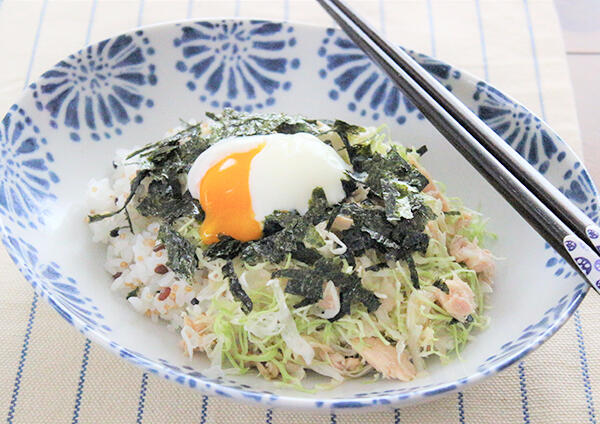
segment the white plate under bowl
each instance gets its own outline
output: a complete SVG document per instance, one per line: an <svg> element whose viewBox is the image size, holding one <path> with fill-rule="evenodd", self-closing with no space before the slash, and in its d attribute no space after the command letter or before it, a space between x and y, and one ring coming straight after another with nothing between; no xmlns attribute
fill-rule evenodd
<svg viewBox="0 0 600 424"><path fill-rule="evenodd" d="M157 25L110 38L67 57L29 86L0 123L0 211L3 223L3 240L13 260L38 293L83 334L121 357L167 379L212 394L270 406L319 410L349 408L397 407L456 390L509 366L545 341L566 321L585 295L588 286L526 224L340 31L301 24L230 19ZM489 228L499 236L492 248L500 260L491 301L491 325L466 347L461 359L444 366L433 363L428 376L409 383L382 380L366 385L364 381L350 381L331 391L309 394L286 389L252 375L210 379L202 374L208 362L199 355L188 361L179 349L177 335L137 314L125 301L109 291L111 278L103 269L103 247L93 244L83 219L86 212L82 201L89 178L109 175L114 149L155 141L182 119L201 119L207 110L217 111L228 106L247 111L279 111L323 118L337 118L366 125L387 125L394 139L408 145L429 146L423 162L435 177L446 184L448 194L458 196L491 219ZM585 212L597 217L597 192L580 160L546 124L522 106L479 79L427 56L411 53L419 61Z"/></svg>

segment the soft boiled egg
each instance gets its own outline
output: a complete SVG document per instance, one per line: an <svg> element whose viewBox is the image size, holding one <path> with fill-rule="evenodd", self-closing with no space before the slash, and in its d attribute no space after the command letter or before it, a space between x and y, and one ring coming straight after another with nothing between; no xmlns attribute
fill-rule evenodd
<svg viewBox="0 0 600 424"><path fill-rule="evenodd" d="M225 139L213 145L198 156L188 174L187 185L191 195L199 201L205 213L205 218L200 229L201 238L205 244L216 243L222 233L241 241L255 240L261 237L263 222L266 216L277 210L296 210L302 214L306 212L314 188L322 187L330 204L338 203L344 199L345 195L341 181L349 167L334 149L309 133L277 134L237 137Z"/></svg>

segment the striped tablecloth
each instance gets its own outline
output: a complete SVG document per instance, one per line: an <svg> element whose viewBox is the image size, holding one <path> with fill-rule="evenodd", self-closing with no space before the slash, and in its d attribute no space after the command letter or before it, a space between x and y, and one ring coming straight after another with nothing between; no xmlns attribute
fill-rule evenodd
<svg viewBox="0 0 600 424"><path fill-rule="evenodd" d="M594 390L600 385L600 355L600 326L593 313L600 307L600 298L591 295L560 332L525 360L477 386L430 403L407 408L359 415L314 415L235 404L220 398L213 398L147 374L104 351L73 330L57 313L37 298L1 248L0 253L0 411L10 423L123 423L127 422L246 423L576 423L595 422ZM581 151L576 117L557 17L551 0L356 0L351 3L386 32L389 38L408 47L436 56L484 77L540 114L576 149ZM239 16L294 20L327 25L333 24L313 0L92 0L0 0L0 109L6 111L25 85L61 58L86 44L140 25L192 17Z"/></svg>

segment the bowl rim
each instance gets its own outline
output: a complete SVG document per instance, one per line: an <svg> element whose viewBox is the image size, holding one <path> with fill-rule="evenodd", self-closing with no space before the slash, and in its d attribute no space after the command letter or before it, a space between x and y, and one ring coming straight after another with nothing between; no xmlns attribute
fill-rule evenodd
<svg viewBox="0 0 600 424"><path fill-rule="evenodd" d="M289 394L278 395L226 386L213 380L207 381L203 376L191 375L179 369L174 369L159 361L146 358L118 345L105 334L90 327L76 315L71 314L60 298L53 296L51 292L44 294L33 278L25 278L33 287L35 295L47 300L52 300L53 306L63 318L70 315L72 319L71 324L85 336L112 353L143 370L183 384L188 381L190 387L204 393L238 400L254 405L263 403L269 407L324 411L332 409L371 409L375 407L394 407L405 406L413 402L432 400L440 395L458 391L471 384L476 384L512 365L542 345L562 327L575 311L589 291L589 284L572 297L569 304L547 329L514 353L505 357L503 361L487 369L477 371L469 376L450 382L436 384L399 394L353 397L344 396L324 398L295 397ZM138 31L155 30L188 23L205 22L216 23L226 21L256 21L288 24L313 31L331 29L339 33L344 33L340 28L292 20L225 16L199 19L172 20L133 28L123 32L115 32L104 39L110 39L120 35L132 34ZM460 70L462 77L473 85L482 80L488 86L495 89L507 99L539 119L550 133L560 138L547 122L509 95L471 73L455 67L440 59L431 58L438 62ZM0 225L2 233L2 242L8 252L11 248L8 241L9 235L4 218L0 216ZM583 162L569 144L563 141L565 150L581 163L582 169L587 170ZM590 179L591 195L600 200L594 181ZM29 83L14 103L18 105L28 91ZM85 45L74 53L97 44L103 40ZM9 255L19 271L23 275L15 259ZM38 83L39 78L31 84Z"/></svg>

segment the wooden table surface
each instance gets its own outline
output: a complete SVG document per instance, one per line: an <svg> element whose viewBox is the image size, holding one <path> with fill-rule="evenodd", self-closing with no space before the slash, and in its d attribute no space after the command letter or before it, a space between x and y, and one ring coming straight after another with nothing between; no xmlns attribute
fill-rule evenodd
<svg viewBox="0 0 600 424"><path fill-rule="evenodd" d="M596 102L600 99L600 0L555 0L563 32L566 50L574 92L584 153L584 160L596 185L600 185L600 122L599 109Z"/></svg>

